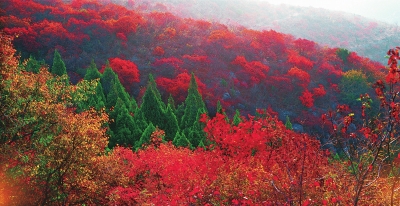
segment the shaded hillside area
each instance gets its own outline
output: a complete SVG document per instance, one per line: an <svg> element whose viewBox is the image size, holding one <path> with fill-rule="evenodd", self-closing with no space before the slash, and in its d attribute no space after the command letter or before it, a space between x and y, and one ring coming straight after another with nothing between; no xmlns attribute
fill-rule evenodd
<svg viewBox="0 0 400 206"><path fill-rule="evenodd" d="M371 92L370 86L381 73L382 65L344 49L323 47L310 40L297 39L290 35L280 33L273 30L265 31L258 31L240 27L232 27L203 20L184 19L168 13L157 12L145 13L112 4L103 5L90 1L74 1L70 4L63 4L60 0L41 4L34 1L22 2L13 0L6 3L3 11L6 15L0 19L6 33L19 36L13 41L24 58L32 57L52 65L55 49L61 54L72 82L76 83L83 78L92 59L99 68L104 68L108 59L125 88L135 99L140 100L144 93L149 74L153 74L164 101L171 95L179 105L186 97L189 84L190 74L194 73L198 80L199 89L208 108L214 113L218 99L231 117L237 108L245 115L254 113L257 108L271 108L279 113L283 121L287 115L295 122L308 127L319 123L320 115L344 102L352 107L361 106L356 100L361 93Z"/></svg>
<svg viewBox="0 0 400 206"><path fill-rule="evenodd" d="M392 25L362 17L362 16L341 12L330 11L325 9L306 7L299 7L287 5L275 5L260 1L226 0L171 0L167 1L149 0L136 0L134 8L143 10L147 12L154 11L170 12L182 17L207 20L235 26L242 25L248 28L259 30L267 30L272 29L283 33L290 34L298 38L303 38L314 41L322 45L326 45L332 47L342 47L377 61L383 62L383 55L378 51L385 51L393 45L399 45L400 41L397 34L400 30L399 25ZM126 5L126 1L115 1L119 3Z"/></svg>

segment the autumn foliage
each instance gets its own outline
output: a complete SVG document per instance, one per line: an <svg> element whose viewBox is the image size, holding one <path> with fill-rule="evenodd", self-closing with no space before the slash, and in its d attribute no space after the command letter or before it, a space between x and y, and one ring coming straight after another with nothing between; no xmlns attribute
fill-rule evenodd
<svg viewBox="0 0 400 206"><path fill-rule="evenodd" d="M398 137L400 106L398 99L399 47L389 50L388 72L384 73L380 64L343 49L321 47L313 42L272 31L258 31L199 20L182 19L169 13L155 12L145 13L114 4L110 1L74 0L68 4L61 1L26 1L12 0L4 3L6 16L0 16L0 24L5 26L0 32L0 204L19 205L299 205L367 205L394 204L400 197L396 192L400 185ZM283 113L287 119L289 127L281 122ZM106 65L99 72L96 65ZM357 77L361 84L351 84ZM53 65L50 70L44 62ZM130 8L136 3L129 1Z"/></svg>

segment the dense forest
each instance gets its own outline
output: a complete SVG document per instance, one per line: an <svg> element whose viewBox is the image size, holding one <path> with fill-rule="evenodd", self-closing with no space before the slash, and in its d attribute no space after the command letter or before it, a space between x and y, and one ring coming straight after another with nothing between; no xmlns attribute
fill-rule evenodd
<svg viewBox="0 0 400 206"><path fill-rule="evenodd" d="M244 27L179 17L167 12L146 11L130 0L119 6L110 1L76 0L69 2L56 1L10 0L2 4L0 20L1 61L0 80L0 153L0 204L11 205L331 205L399 204L400 199L397 191L400 186L400 156L398 144L400 116L400 104L398 100L399 47L380 52L389 58L388 67L343 48L332 48L272 30L255 30Z"/></svg>

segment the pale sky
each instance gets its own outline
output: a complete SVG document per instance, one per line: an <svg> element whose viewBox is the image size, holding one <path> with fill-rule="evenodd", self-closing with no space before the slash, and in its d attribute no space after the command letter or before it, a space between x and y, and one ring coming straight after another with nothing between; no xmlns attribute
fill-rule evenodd
<svg viewBox="0 0 400 206"><path fill-rule="evenodd" d="M308 7L323 8L332 10L343 11L358 14L375 20L382 21L388 23L400 25L400 0L258 0L261 1L265 1L269 2L273 4L287 4Z"/></svg>

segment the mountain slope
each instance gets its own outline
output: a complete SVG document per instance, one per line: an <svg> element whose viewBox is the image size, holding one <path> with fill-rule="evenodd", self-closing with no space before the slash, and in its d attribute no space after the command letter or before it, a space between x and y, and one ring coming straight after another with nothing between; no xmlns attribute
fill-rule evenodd
<svg viewBox="0 0 400 206"><path fill-rule="evenodd" d="M100 67L104 66L107 60L118 58L128 62L122 66L113 68L128 91L139 101L143 93L149 74L153 73L164 100L171 94L179 105L186 97L190 73L194 73L198 79L198 84L209 109L214 110L218 100L231 116L238 108L245 114L254 114L256 109L270 107L280 113L283 120L288 115L294 122L309 125L318 124L320 115L338 104L344 103L357 106L356 98L360 91L364 93L372 91L367 87L356 90L347 89L352 86L342 81L344 74L346 78L361 78L362 85L371 85L381 74L382 65L343 49L324 47L306 39L297 39L292 36L274 31L258 31L239 26L227 26L223 24L202 20L184 19L169 13L155 12L148 13L137 10L129 10L121 6L110 4L104 5L91 1L73 1L70 5L55 1L44 3L32 1L23 3L19 1L13 0L5 4L6 15L0 19L6 33L18 35L14 42L22 57L27 58L31 55L38 59L44 59L51 66L54 50L58 50L67 65L67 70L73 82L79 81L84 75L92 59ZM343 94L351 94L347 101L343 99ZM361 77L357 72L347 73L352 70L361 72Z"/></svg>
<svg viewBox="0 0 400 206"><path fill-rule="evenodd" d="M242 25L248 28L259 30L267 30L272 29L284 33L291 34L298 38L303 38L311 40L323 45L327 45L331 47L341 47L350 50L377 61L383 62L383 56L380 51L385 51L393 45L398 45L400 41L397 37L400 30L398 26L375 21L358 15L309 7L301 7L286 5L274 5L266 2L254 1L232 0L193 0L189 1L177 0L162 1L154 0L137 0L135 8L147 11L168 11L179 16L220 22L224 24L238 25ZM117 1L123 4L124 1Z"/></svg>

